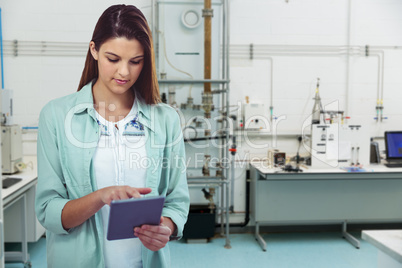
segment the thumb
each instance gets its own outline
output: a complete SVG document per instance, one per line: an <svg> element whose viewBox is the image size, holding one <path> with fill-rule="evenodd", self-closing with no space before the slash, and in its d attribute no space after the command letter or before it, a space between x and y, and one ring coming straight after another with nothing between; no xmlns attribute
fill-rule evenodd
<svg viewBox="0 0 402 268"><path fill-rule="evenodd" d="M160 223L161 224L163 224L164 218L165 217L161 216Z"/></svg>

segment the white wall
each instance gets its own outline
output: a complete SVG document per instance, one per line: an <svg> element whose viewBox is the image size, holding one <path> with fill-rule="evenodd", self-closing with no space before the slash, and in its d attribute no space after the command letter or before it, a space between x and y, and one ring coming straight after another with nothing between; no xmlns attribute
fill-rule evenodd
<svg viewBox="0 0 402 268"><path fill-rule="evenodd" d="M300 132L300 123L312 109L312 99L315 89L316 78L321 77L320 93L324 104L339 100L339 105L342 110L348 110L351 117L350 123L363 123L370 126L373 136L380 136L385 129L401 128L401 114L399 110L399 101L402 97L401 82L398 78L402 68L401 60L402 50L385 49L384 97L384 113L390 118L380 125L374 121L376 101L377 79L377 59L373 57L350 56L350 88L346 93L346 56L274 56L274 112L277 116L286 115L288 119L280 123L279 130ZM306 45L339 46L347 45L348 25L348 11L349 1L251 1L231 0L231 44L277 45ZM351 28L350 45L355 46L397 46L402 44L402 21L399 15L402 10L402 1L367 1L351 0ZM270 103L270 66L268 60L259 59L255 60L239 59L231 59L231 75L232 103L249 95L250 101ZM346 107L346 95L349 99L349 107Z"/></svg>
<svg viewBox="0 0 402 268"><path fill-rule="evenodd" d="M384 76L384 115L389 118L380 123L374 120L377 97L377 71L378 65L376 57L350 56L349 87L347 81L347 59L346 55L324 56L296 56L292 54L285 56L273 56L273 77L269 76L271 72L270 62L257 54L252 61L246 56L232 55L230 59L231 104L235 105L249 96L251 102L270 104L270 83L273 78L273 103L275 116L287 116L278 125L278 133L300 133L302 124L312 110L316 79L319 76L321 80L320 92L324 105L337 101L341 110L347 110L350 117L349 123L363 124L368 127L371 136L382 136L385 130L402 129L402 114L400 108L402 97L400 73L402 73L402 49L385 48L384 53L385 57ZM257 46L292 45L347 46L349 41L350 46L402 46L402 2L398 0L230 0L230 46L253 44ZM2 10L3 40L76 42L81 43L89 42L96 22L103 10L116 1L52 1L48 0L32 1L26 0L12 1L0 0ZM36 126L41 107L51 99L76 91L83 67L85 52L81 56L71 57L5 56L4 61L5 87L14 90L15 112L15 122L23 126ZM238 212L244 210L244 168L239 168L236 173L236 200L235 207ZM294 140L279 140L277 148L294 154L298 143ZM240 156L249 153L258 156L266 156L266 149L256 150L244 143L239 149ZM135 4L142 9L149 20L151 15L150 0L124 1ZM267 138L261 137L255 142L273 144ZM34 150L32 145L27 150Z"/></svg>
<svg viewBox="0 0 402 268"><path fill-rule="evenodd" d="M278 134L301 133L303 123L312 111L317 76L321 78L320 93L324 105L336 102L342 110L348 110L349 124L361 124L366 126L371 136L382 136L385 130L402 129L402 114L400 107L402 96L400 73L402 73L402 49L389 49L384 49L385 60L384 71L384 115L389 118L380 123L373 119L376 115L378 63L376 57L350 56L349 87L347 87L347 59L346 55L330 56L296 56L290 54L286 56L273 56L273 104L275 116L283 116L287 118L277 123ZM248 1L230 0L230 45L295 45L342 46L348 45L355 46L402 46L402 20L400 16L402 9L402 2L397 0L382 1L372 0L351 0L331 1L308 0L300 1L254 0ZM237 56L232 54L230 63L231 93L231 104L245 100L245 96L249 96L251 102L270 104L271 76L271 67L269 59L256 55L252 61L246 56ZM238 154L243 158L248 154L252 157L261 157L266 156L267 149L257 149L243 142ZM295 153L298 141L278 138L275 148L288 153ZM236 192L243 194L244 169L238 168L236 172ZM271 139L267 138L251 139L252 143L265 144L269 147L274 145ZM236 198L235 205L236 210L244 210L244 201ZM383 148L382 140L379 145Z"/></svg>
<svg viewBox="0 0 402 268"><path fill-rule="evenodd" d="M99 17L105 9L111 5L124 2L137 5L149 19L151 13L150 2L145 0L127 1L52 1L45 0L33 1L26 0L16 1L0 0L0 5L2 12L3 40L36 41L87 43L91 40L93 30ZM71 57L33 56L20 56L4 55L4 75L5 89L13 89L15 106L14 113L14 119L15 123L25 126L37 125L39 113L42 107L51 99L72 93L77 90L87 51L83 51L82 56Z"/></svg>

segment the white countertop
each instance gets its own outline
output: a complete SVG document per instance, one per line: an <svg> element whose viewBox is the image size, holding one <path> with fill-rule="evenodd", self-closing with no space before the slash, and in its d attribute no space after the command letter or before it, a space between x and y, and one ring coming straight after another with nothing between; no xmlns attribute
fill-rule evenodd
<svg viewBox="0 0 402 268"><path fill-rule="evenodd" d="M370 243L386 254L402 264L402 230L383 230L373 231L362 231L362 238Z"/></svg>
<svg viewBox="0 0 402 268"><path fill-rule="evenodd" d="M24 159L24 163L30 164L26 166L28 167L21 172L20 172L10 175L2 175L2 178L21 178L22 180L6 189L2 189L1 192L1 196L3 200L11 195L26 185L37 179L37 167L36 156L25 156Z"/></svg>
<svg viewBox="0 0 402 268"><path fill-rule="evenodd" d="M289 173L287 172L283 172L281 168L277 167L270 167L269 163L265 161L254 161L250 163L252 165L257 169L264 174L285 173ZM381 164L374 164L372 165L361 167L366 171L354 172L351 173L377 172L393 172L398 173L402 172L402 168L389 168ZM334 167L335 168L313 168L300 166L302 167L300 167L303 171L303 173L348 173L348 171L343 169Z"/></svg>

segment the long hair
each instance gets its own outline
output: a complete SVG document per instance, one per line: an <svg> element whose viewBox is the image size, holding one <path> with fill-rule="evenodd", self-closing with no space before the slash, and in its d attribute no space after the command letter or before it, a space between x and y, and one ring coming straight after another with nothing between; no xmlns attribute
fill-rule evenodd
<svg viewBox="0 0 402 268"><path fill-rule="evenodd" d="M131 5L113 5L104 11L96 24L91 41L95 42L95 48L98 52L102 44L113 38L124 37L130 40L137 39L144 49L144 63L143 68L137 80L134 84L132 89L133 91L135 86L135 92L141 96L147 104L155 104L160 102L159 88L156 74L154 50L152 38L152 34L145 17L139 9ZM85 64L77 91L94 79L98 77L98 63L92 56L88 48Z"/></svg>

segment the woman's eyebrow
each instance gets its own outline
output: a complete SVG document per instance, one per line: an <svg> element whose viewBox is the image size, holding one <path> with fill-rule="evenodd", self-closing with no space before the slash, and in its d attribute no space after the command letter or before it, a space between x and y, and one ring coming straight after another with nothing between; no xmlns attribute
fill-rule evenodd
<svg viewBox="0 0 402 268"><path fill-rule="evenodd" d="M119 56L111 52L105 52L105 54L108 54L112 56L119 57Z"/></svg>
<svg viewBox="0 0 402 268"><path fill-rule="evenodd" d="M119 58L121 57L111 52L105 52L105 54L110 54L108 55L114 56ZM136 56L130 59L144 58L143 57L145 56L143 55L138 55L140 56Z"/></svg>

